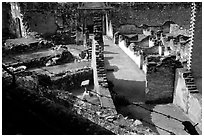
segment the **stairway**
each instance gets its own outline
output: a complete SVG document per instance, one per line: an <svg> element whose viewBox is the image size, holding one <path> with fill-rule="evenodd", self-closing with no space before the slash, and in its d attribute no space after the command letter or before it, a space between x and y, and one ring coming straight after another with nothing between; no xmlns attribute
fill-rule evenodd
<svg viewBox="0 0 204 137"><path fill-rule="evenodd" d="M102 15L97 13L95 13L94 16L94 39L97 41L96 46L96 63L98 79L99 85L103 86L104 87L108 87L108 83L105 71L104 64L104 48L103 39L102 28L103 30L102 25Z"/></svg>
<svg viewBox="0 0 204 137"><path fill-rule="evenodd" d="M188 72L183 73L183 77L185 80L186 87L187 87L190 93L198 93L199 92L195 84L194 79L192 75L191 71L186 71Z"/></svg>

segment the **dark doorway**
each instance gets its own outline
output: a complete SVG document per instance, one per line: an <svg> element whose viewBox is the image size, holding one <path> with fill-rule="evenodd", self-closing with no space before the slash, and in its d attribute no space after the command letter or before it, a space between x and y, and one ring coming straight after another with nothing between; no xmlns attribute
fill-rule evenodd
<svg viewBox="0 0 204 137"><path fill-rule="evenodd" d="M94 25L87 25L87 28L90 34L93 34L94 29L93 31L93 29Z"/></svg>
<svg viewBox="0 0 204 137"><path fill-rule="evenodd" d="M20 20L19 18L16 18L16 34L18 38L22 37L21 27Z"/></svg>

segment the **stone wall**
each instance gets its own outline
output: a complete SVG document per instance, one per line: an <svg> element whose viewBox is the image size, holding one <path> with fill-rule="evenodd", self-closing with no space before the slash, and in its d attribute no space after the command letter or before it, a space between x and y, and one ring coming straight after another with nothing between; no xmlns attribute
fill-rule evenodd
<svg viewBox="0 0 204 137"><path fill-rule="evenodd" d="M177 67L181 67L181 66L180 62L176 61L175 58L176 57L169 57L165 59L162 60L162 62L160 62L160 57L150 57L152 58L147 58L148 62L147 63L147 69L146 78L147 82L146 89L146 103L172 103L173 101L174 82L175 78L175 70Z"/></svg>
<svg viewBox="0 0 204 137"><path fill-rule="evenodd" d="M51 79L52 83L52 87L55 89L68 90L68 91L72 89L81 87L81 82L86 80L90 80L90 83L93 83L93 70L90 68L81 68L83 69L78 69L72 72L67 71L69 72L66 73L58 74L59 75L52 78Z"/></svg>
<svg viewBox="0 0 204 137"><path fill-rule="evenodd" d="M29 26L30 31L33 32L31 31L37 32L42 35L51 35L56 33L57 29L56 21L54 16L53 13L49 12L35 12L31 11L29 12L30 11L26 12L26 17L30 19L28 20L27 21L27 22Z"/></svg>
<svg viewBox="0 0 204 137"><path fill-rule="evenodd" d="M11 20L10 11L11 11L10 4L8 3L2 2L2 40L4 40L9 38L15 38L14 34L13 37L12 36L11 32L8 30L10 29L9 24Z"/></svg>
<svg viewBox="0 0 204 137"><path fill-rule="evenodd" d="M92 43L92 65L94 76L94 85L96 92L100 95L99 97L101 104L101 106L105 107L109 107L113 108L113 113L116 113L115 107L108 88L108 83L105 71L104 64L104 47L102 29L102 17L100 13L95 13L93 18L94 22L94 37ZM107 97L104 97L105 96Z"/></svg>
<svg viewBox="0 0 204 137"><path fill-rule="evenodd" d="M184 28L189 29L190 25L189 26L190 21L191 13L190 3L173 3L175 2L168 3L164 3L158 2L160 3L154 2L146 3L134 2L134 5L130 5L122 3L119 4L113 3L110 5L114 8L111 13L110 17L112 21L114 29L114 33L117 31L115 30L121 26L119 25L130 24L138 25L144 24L151 25L155 26L163 24L166 21L170 20L180 25Z"/></svg>
<svg viewBox="0 0 204 137"><path fill-rule="evenodd" d="M10 2L10 3L3 2L2 9L3 9L2 14L2 25L3 35L6 39L9 38L26 37L27 35L26 27L24 23L23 22L23 15L21 13L21 9L18 3L14 2Z"/></svg>
<svg viewBox="0 0 204 137"><path fill-rule="evenodd" d="M130 58L136 63L139 68L142 68L142 55L136 55L133 50L132 52L127 46L125 40L121 40L121 38L119 35L119 44L118 45Z"/></svg>
<svg viewBox="0 0 204 137"><path fill-rule="evenodd" d="M92 66L94 73L94 86L97 93L101 95L102 96L99 96L100 101L102 106L104 107L108 107L115 108L113 101L111 98L111 96L110 92L108 88L108 83L105 71L104 64L104 56L103 51L104 45L99 45L97 41L93 40L92 55ZM113 109L114 113L116 113L116 109L115 112ZM105 96L107 97L102 97ZM108 97L110 98L107 98Z"/></svg>
<svg viewBox="0 0 204 137"><path fill-rule="evenodd" d="M196 91L196 90L191 88L193 87L189 85L194 85L194 80L191 74L191 77L190 75L186 77L185 75L190 73L183 69L177 69L176 72L175 81L174 98L173 103L181 108L187 115L195 124L198 123L198 126L201 131L202 129L202 95L199 93L194 91Z"/></svg>

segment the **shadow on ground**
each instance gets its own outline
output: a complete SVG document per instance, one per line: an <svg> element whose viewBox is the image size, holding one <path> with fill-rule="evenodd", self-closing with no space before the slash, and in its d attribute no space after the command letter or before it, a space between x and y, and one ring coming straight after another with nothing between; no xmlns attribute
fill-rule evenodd
<svg viewBox="0 0 204 137"><path fill-rule="evenodd" d="M113 99L117 112L121 114L126 117L127 116L132 119L142 119L148 122L149 123L142 121L143 125L149 127L155 132L159 134L159 133L154 125L154 124L152 121L151 112L144 109L140 107L133 105L129 105L128 101L129 102L144 102L145 100L145 88L144 90L145 85L145 81L133 81L129 80L117 79L114 75L114 73L118 71L120 69L116 66L111 66L109 62L113 57L104 57L105 65L106 70L109 69L113 69L113 71L106 71L108 81L109 81L109 89L113 98ZM151 110L154 108L154 105L145 105L145 104L141 106L143 106ZM104 54L117 54L119 53L109 52L105 51ZM134 90L138 90L140 92L138 92ZM125 74L128 75L132 75L130 74ZM131 88L134 87L134 89Z"/></svg>
<svg viewBox="0 0 204 137"><path fill-rule="evenodd" d="M117 53L116 53L108 51L104 51L104 54L119 54Z"/></svg>

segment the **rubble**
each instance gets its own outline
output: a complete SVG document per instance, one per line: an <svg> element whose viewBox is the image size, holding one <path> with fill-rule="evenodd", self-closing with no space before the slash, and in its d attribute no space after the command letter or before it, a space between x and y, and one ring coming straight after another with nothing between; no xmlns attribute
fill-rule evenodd
<svg viewBox="0 0 204 137"><path fill-rule="evenodd" d="M8 54L17 54L26 52L31 51L35 51L41 49L45 49L53 47L55 45L50 41L44 40L40 38L39 39L31 38L19 38L15 39L10 39L6 40L2 47L2 50L5 55Z"/></svg>
<svg viewBox="0 0 204 137"><path fill-rule="evenodd" d="M20 85L20 89L21 88L32 91L32 92L28 93L36 94L37 93L45 98L46 98L62 105L65 107L69 108L73 106L72 111L74 111L70 113L76 113L79 121L81 118L78 117L81 116L102 127L114 133L114 134L125 135L140 135L149 134L153 135L157 133L155 133L149 129L147 131L146 127L143 128L140 121L131 119L120 114L115 114L111 109L105 108L101 108L100 105L99 100L98 102L92 99L94 98L98 99L97 95L93 94L91 98L85 98L90 100L94 105L88 103L74 97L70 92L64 90L63 91L61 87L57 89L50 89L51 86L47 86L52 83L51 78L45 75L36 75L32 74L25 76L19 76L17 80L18 85ZM91 68L85 68L83 69L79 69L74 72L81 74L84 70L88 70ZM45 105L50 104L46 101L42 101L40 105ZM91 132L94 130L90 130L87 126L86 128L86 132ZM58 113L56 113L57 115L62 114L62 112ZM66 74L74 74L70 72L69 72ZM45 85L46 82L48 85ZM104 133L99 132L102 134Z"/></svg>

